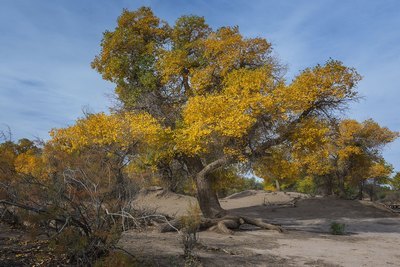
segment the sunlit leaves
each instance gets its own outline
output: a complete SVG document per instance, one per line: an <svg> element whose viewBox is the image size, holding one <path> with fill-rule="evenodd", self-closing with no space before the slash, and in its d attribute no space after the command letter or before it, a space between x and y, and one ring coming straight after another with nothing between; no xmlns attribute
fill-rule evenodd
<svg viewBox="0 0 400 267"><path fill-rule="evenodd" d="M298 75L289 86L288 90L283 94L284 100L289 108L296 112L315 106L328 109L331 108L341 108L347 101L357 97L357 93L354 88L362 77L353 69L344 66L340 61L330 60L324 65L317 65L316 67L307 69Z"/></svg>
<svg viewBox="0 0 400 267"><path fill-rule="evenodd" d="M37 178L42 179L47 179L48 177L47 167L41 154L37 153L32 150L30 150L20 154L16 157L15 162L14 161L16 171L21 174L27 175L31 175Z"/></svg>
<svg viewBox="0 0 400 267"><path fill-rule="evenodd" d="M283 77L284 67L273 57L271 44L263 38L245 38L240 32L238 27L222 27L214 30L209 27L202 16L181 16L171 27L162 22L146 7L133 12L125 11L120 16L116 30L105 33L101 52L94 60L93 67L102 74L104 78L116 83L116 92L126 110L140 110L157 120L156 124L161 135L154 135L148 132L155 125L149 124L137 129L144 132L143 137L133 131L123 114L107 116L107 120L93 118L84 123L94 131L81 126L69 130L69 136L80 136L81 140L67 141L69 147L77 146L118 144L125 148L134 140L151 147L143 158L165 157L169 158L196 157L203 162L207 162L223 155L236 159L230 162L254 162L259 165L258 171L263 177L290 181L299 176L328 175L335 167L348 166L346 162L362 155L378 155L381 147L395 138L391 132L370 121L361 124L347 120L334 126L330 124L338 111L346 108L349 102L358 98L356 87L362 77L352 68L346 67L341 61L329 60L324 64L303 70L289 83ZM107 130L96 129L95 125ZM151 140L150 136L158 136Z"/></svg>
<svg viewBox="0 0 400 267"><path fill-rule="evenodd" d="M363 180L370 178L378 179L383 177L387 177L391 174L392 170L391 166L384 161L382 154L382 148L386 145L393 141L398 137L398 133L392 131L385 127L382 127L377 123L370 119L360 123L354 120L343 120L339 125L337 129L338 133L334 143L332 152L335 157L337 170L344 175L347 180L353 183L357 183Z"/></svg>
<svg viewBox="0 0 400 267"><path fill-rule="evenodd" d="M144 113L137 114L129 113L107 115L104 113L90 114L87 118L78 120L74 126L62 129L56 129L52 130L51 135L53 138L51 142L59 145L64 149L71 152L79 150L86 147L95 146L107 146L116 145L125 150L132 145L141 142L149 145L153 144L157 144L161 137L162 133L162 128L154 118L148 114Z"/></svg>

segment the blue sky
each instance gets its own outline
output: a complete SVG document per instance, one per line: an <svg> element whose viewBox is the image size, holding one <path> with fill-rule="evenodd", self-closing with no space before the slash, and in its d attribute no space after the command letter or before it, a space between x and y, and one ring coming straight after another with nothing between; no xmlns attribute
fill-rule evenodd
<svg viewBox="0 0 400 267"><path fill-rule="evenodd" d="M289 68L288 75L289 79L305 68L325 61L330 58L341 60L347 65L355 67L364 78L358 89L364 100L353 104L347 113L348 117L363 120L371 118L395 131L400 130L400 39L400 0L369 0L341 0L331 1L327 0L243 1L239 0L219 1L162 0L158 1L87 0L83 1L73 0L0 0L0 129L5 129L7 124L12 130L14 140L23 137L48 139L48 131L54 127L64 127L73 123L76 118L82 115L82 110L88 107L92 112L105 111L111 104L113 85L102 80L99 74L90 68L90 62L99 51L103 31L115 28L116 19L123 8L134 9L144 5L152 7L157 16L172 24L180 15L193 14L204 16L213 29L225 25L238 25L243 34L250 37L261 36L273 43L275 53ZM400 170L400 139L384 150L387 160Z"/></svg>

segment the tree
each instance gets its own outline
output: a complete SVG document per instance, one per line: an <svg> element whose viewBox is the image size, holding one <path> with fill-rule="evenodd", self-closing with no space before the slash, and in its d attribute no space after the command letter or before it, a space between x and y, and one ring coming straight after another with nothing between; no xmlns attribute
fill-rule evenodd
<svg viewBox="0 0 400 267"><path fill-rule="evenodd" d="M396 172L396 174L391 178L390 183L393 189L398 191L399 189L400 191L400 172Z"/></svg>
<svg viewBox="0 0 400 267"><path fill-rule="evenodd" d="M105 31L100 53L92 63L92 67L102 74L103 78L116 84L115 91L121 103L120 111L136 114L145 112L153 117L164 131L170 132L169 138L163 149L168 151L167 156L157 158L158 162L165 161L167 166L174 161L178 161L195 181L197 186L197 197L204 216L211 218L219 217L226 213L221 207L211 182L216 170L240 164L252 163L263 157L270 155L273 149L281 144L296 145L296 138L292 137L299 132L308 132L309 126L308 121L333 116L334 112L345 107L351 101L358 97L354 89L361 78L354 69L344 66L340 61L330 60L325 64L306 69L290 82L286 81L283 76L284 69L272 55L271 44L262 38L245 38L240 33L238 27L224 27L214 30L206 24L204 18L196 16L184 16L178 19L172 27L158 19L149 8L144 7L134 11L124 10L118 20L118 24L114 31Z"/></svg>
<svg viewBox="0 0 400 267"><path fill-rule="evenodd" d="M360 123L354 120L344 120L335 127L335 133L330 153L332 159L333 171L332 175L336 177L338 184L339 194L344 197L345 195L345 184L352 186L358 186L359 190L359 198L362 198L364 184L367 179L372 179L374 184L381 179L387 177L391 174L392 170L391 166L386 163L382 155L382 150L384 146L393 141L398 137L398 133L392 131L385 127L382 127L377 123L370 119Z"/></svg>
<svg viewBox="0 0 400 267"><path fill-rule="evenodd" d="M18 175L21 171L27 173L34 172L38 174L43 171L43 166L39 167L39 163L40 159L38 155L41 151L39 147L36 146L34 142L28 139L24 138L17 141L19 142L14 142L10 140L0 143L0 198L6 198L14 193L9 189L18 179Z"/></svg>
<svg viewBox="0 0 400 267"><path fill-rule="evenodd" d="M133 162L142 161L156 161L160 157L166 157L163 147L163 141L170 131L163 130L155 118L144 112L142 113L123 113L108 115L103 113L95 114L90 114L86 117L78 120L75 125L62 129L53 129L50 134L52 138L49 143L57 150L64 151L71 154L76 153L80 153L91 150L97 153L103 153L108 165L112 168L111 172L117 174L116 181L116 193L123 195L124 187L124 172L126 167Z"/></svg>
<svg viewBox="0 0 400 267"><path fill-rule="evenodd" d="M381 126L377 123L370 119L363 122L358 122L354 120L345 119L343 120L333 120L324 127L328 127L324 138L317 142L319 147L313 150L313 154L319 154L314 151L327 155L316 160L319 171L312 171L307 174L314 176L314 181L324 188L324 192L329 195L335 193L342 197L348 197L348 192L354 191L356 187L361 198L365 182L368 181L373 184L372 188L377 184L384 183L392 172L392 166L385 162L382 153L384 146L392 142L398 137L398 133Z"/></svg>

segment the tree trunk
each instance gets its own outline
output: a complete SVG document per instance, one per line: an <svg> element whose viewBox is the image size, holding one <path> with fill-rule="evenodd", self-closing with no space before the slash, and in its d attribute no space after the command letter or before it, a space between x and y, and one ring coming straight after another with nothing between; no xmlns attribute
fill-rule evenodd
<svg viewBox="0 0 400 267"><path fill-rule="evenodd" d="M333 178L330 176L325 176L325 183L323 185L323 192L324 196L332 196L333 194Z"/></svg>
<svg viewBox="0 0 400 267"><path fill-rule="evenodd" d="M196 171L194 176L195 178L197 190L197 197L199 205L204 217L199 224L199 229L209 229L231 234L233 229L239 229L241 225L245 223L257 226L263 229L277 230L282 233L283 229L279 226L264 222L260 219L256 219L245 217L229 215L220 205L217 195L212 186L212 176L214 171L230 163L230 159L225 156L206 165L193 158L186 159ZM170 222L165 223L160 227L161 232L175 231L184 227L181 217Z"/></svg>
<svg viewBox="0 0 400 267"><path fill-rule="evenodd" d="M216 192L213 190L211 180L209 176L203 175L202 176L200 172L196 177L197 197L201 211L206 218L213 218L220 217L226 214L225 210L221 206L218 199Z"/></svg>
<svg viewBox="0 0 400 267"><path fill-rule="evenodd" d="M360 181L359 186L359 192L358 196L359 200L362 200L363 199L363 195L364 181Z"/></svg>
<svg viewBox="0 0 400 267"><path fill-rule="evenodd" d="M202 167L200 171L197 172L195 176L197 192L197 197L201 211L206 218L218 218L226 215L226 211L222 208L219 202L217 195L212 186L212 181L211 176L214 171L226 165L229 161L229 158L223 157L219 159L212 162L205 166L201 163Z"/></svg>
<svg viewBox="0 0 400 267"><path fill-rule="evenodd" d="M346 196L345 188L344 184L344 180L343 176L339 175L338 177L338 181L339 197L341 198L345 198Z"/></svg>
<svg viewBox="0 0 400 267"><path fill-rule="evenodd" d="M276 190L278 191L282 190L280 188L280 184L278 180L276 178L275 181Z"/></svg>
<svg viewBox="0 0 400 267"><path fill-rule="evenodd" d="M370 201L374 201L374 193L376 185L376 179L374 179L372 184L371 185L370 191L369 193L370 197Z"/></svg>

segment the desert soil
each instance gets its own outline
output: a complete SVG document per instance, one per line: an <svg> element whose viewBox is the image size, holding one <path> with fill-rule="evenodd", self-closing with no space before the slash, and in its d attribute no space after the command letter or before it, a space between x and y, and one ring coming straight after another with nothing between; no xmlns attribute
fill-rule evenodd
<svg viewBox="0 0 400 267"><path fill-rule="evenodd" d="M199 233L199 243L195 252L203 266L400 266L400 218L397 214L391 213L367 201L342 200L333 198L313 198L297 193L269 193L262 191L246 191L221 200L221 205L232 213L260 218L270 222L282 225L286 229L284 233L262 230L250 227L238 231L233 235L227 235L206 231ZM149 229L142 232L132 231L125 232L119 244L133 254L138 256L143 265L156 266L181 266L183 252L181 238L178 233L160 233L155 229ZM135 202L135 206L149 209L172 216L181 216L185 214L189 203L196 203L195 198L168 193L161 190L156 190L141 193ZM346 235L338 236L330 235L330 225L333 221L346 224ZM287 204L296 199L296 207L282 207L278 204Z"/></svg>

